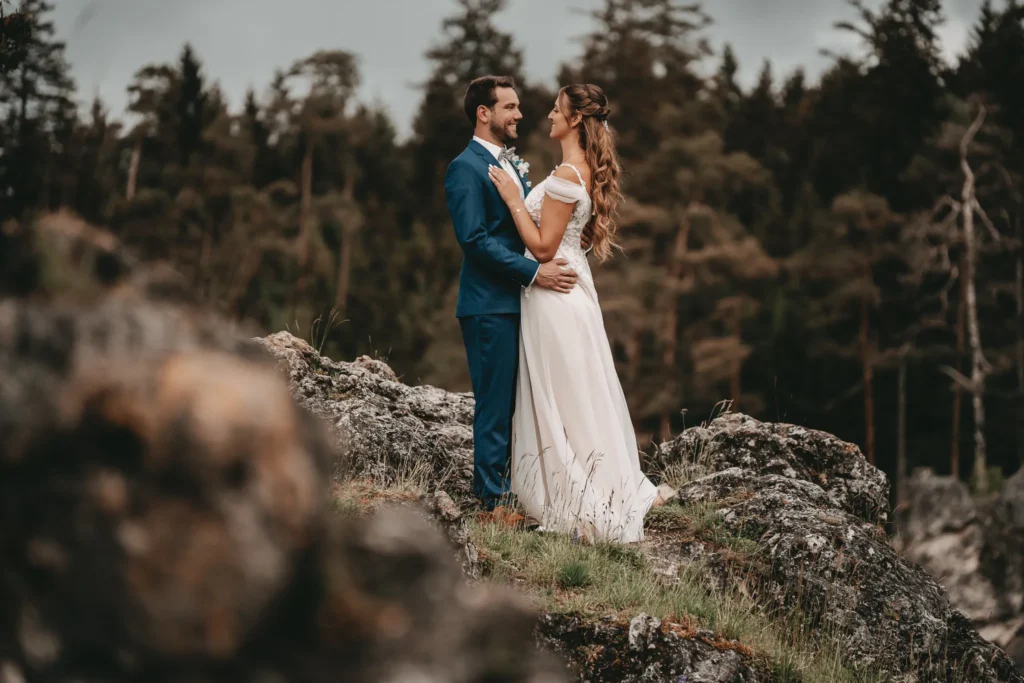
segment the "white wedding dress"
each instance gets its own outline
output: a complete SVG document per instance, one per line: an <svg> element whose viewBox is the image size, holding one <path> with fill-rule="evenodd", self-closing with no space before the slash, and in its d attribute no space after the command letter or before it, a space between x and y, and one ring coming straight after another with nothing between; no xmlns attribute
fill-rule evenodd
<svg viewBox="0 0 1024 683"><path fill-rule="evenodd" d="M592 203L578 170L565 163L576 172L579 185L552 175L536 186L524 201L531 218L539 225L544 198L576 205L557 252L579 276L577 284L568 295L536 287L527 288L522 296L519 370L512 438L511 488L529 515L537 519L546 530L579 534L588 541L636 542L643 540L643 519L657 497L657 489L640 470L637 442L622 389L616 373L592 275L580 239L592 213Z"/></svg>

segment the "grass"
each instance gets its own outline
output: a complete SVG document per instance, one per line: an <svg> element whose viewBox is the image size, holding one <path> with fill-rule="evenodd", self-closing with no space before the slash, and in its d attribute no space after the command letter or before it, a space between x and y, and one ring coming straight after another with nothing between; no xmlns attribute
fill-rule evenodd
<svg viewBox="0 0 1024 683"><path fill-rule="evenodd" d="M713 646L737 650L748 655L767 680L784 683L883 683L891 678L878 672L853 671L842 658L840 636L818 619L797 609L778 611L759 605L744 588L758 583L765 560L756 541L736 534L726 524L719 508L753 494L737 490L730 499L711 504L702 502L676 503L651 510L645 524L652 539L699 542L727 563L729 579L725 590L716 590L707 565L697 561L684 566L673 578L657 573L644 551L636 546L611 543L579 544L562 534L541 533L469 520L469 531L479 551L485 581L513 586L529 597L539 609L553 613L578 613L595 618L610 616L625 620L643 612L665 620L666 626L686 637L696 637L695 629L707 629L715 634ZM437 477L421 462L404 462L388 469L386 480L346 477L335 482L331 501L339 516L361 516L385 502L413 502L435 487L427 485ZM706 448L699 442L680 472L666 473L694 478L705 468ZM676 476L665 476L676 485L683 480Z"/></svg>
<svg viewBox="0 0 1024 683"><path fill-rule="evenodd" d="M336 307L332 307L326 314L322 313L311 322L306 340L315 351L317 355L311 360L314 372L321 374L320 359L323 353L323 349L328 339L336 328L349 321L340 317L340 310ZM293 331L292 324L286 323L284 328L293 335L302 337L300 324L296 319Z"/></svg>
<svg viewBox="0 0 1024 683"><path fill-rule="evenodd" d="M347 518L364 516L383 504L394 503L409 503L421 500L425 490L414 481L394 483L384 486L370 479L352 479L342 482L337 482L332 486L330 503L335 513Z"/></svg>
<svg viewBox="0 0 1024 683"><path fill-rule="evenodd" d="M835 642L796 612L780 616L769 614L737 589L723 593L709 588L706 569L697 562L684 567L674 580L656 573L638 546L601 542L591 545L575 543L565 534L540 533L470 520L467 525L480 553L485 581L514 586L528 596L540 610L558 613L574 612L595 617L612 616L626 620L642 612L679 625L687 633L707 628L716 634L715 646L745 652L774 681L816 683L873 683L884 679L859 676L843 665ZM740 562L755 562L757 544L730 533L717 509L708 503L673 504L652 510L647 526L654 533L681 534L706 543ZM424 472L413 468L386 481L350 478L334 483L331 503L339 516L360 517L382 504L417 501L426 492Z"/></svg>
<svg viewBox="0 0 1024 683"><path fill-rule="evenodd" d="M589 565L583 561L578 560L574 560L560 567L558 575L558 584L564 589L582 588L589 586L593 583L590 571Z"/></svg>
<svg viewBox="0 0 1024 683"><path fill-rule="evenodd" d="M751 539L737 535L728 530L717 507L708 503L694 502L681 505L668 505L650 510L644 527L650 530L671 532L677 535L690 536L718 549L727 550L743 559L753 558L758 551L758 544Z"/></svg>
<svg viewBox="0 0 1024 683"><path fill-rule="evenodd" d="M722 593L710 589L700 565L687 565L673 581L656 573L638 548L609 543L575 544L565 535L543 534L503 526L471 522L470 530L482 556L487 581L514 585L531 597L539 609L551 612L577 612L595 617L608 616L628 619L641 612L680 624L687 629L711 629L721 641L717 645L745 651L772 674L772 680L837 683L882 680L858 675L844 665L833 640L809 626L796 613L775 618L738 591ZM721 546L752 554L757 550L750 540L731 538L713 509L704 506L668 506L655 513L653 523L673 521L688 530L715 538Z"/></svg>
<svg viewBox="0 0 1024 683"><path fill-rule="evenodd" d="M674 488L678 488L688 483L713 472L712 460L713 455L704 439L698 439L691 452L682 453L680 457L674 457L671 462L657 464L650 474L655 480L670 483ZM701 426L705 427L716 419L725 415L731 411L732 401L725 400L718 403L713 409L707 421L703 422ZM685 425L686 411L683 411L684 431Z"/></svg>

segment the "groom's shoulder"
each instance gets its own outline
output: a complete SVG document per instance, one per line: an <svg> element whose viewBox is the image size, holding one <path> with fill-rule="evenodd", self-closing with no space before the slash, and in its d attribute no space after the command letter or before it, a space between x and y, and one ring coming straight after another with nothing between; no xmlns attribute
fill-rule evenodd
<svg viewBox="0 0 1024 683"><path fill-rule="evenodd" d="M470 164L478 158L468 145L459 155L454 158L450 164L450 166L460 164Z"/></svg>
<svg viewBox="0 0 1024 683"><path fill-rule="evenodd" d="M463 152L450 162L447 171L448 175L455 173L466 172L471 171L475 168L478 157L467 147Z"/></svg>

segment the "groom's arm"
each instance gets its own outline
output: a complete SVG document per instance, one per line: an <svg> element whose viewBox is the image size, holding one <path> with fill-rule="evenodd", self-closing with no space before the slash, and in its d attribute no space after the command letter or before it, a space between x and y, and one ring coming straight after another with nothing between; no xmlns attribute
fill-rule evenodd
<svg viewBox="0 0 1024 683"><path fill-rule="evenodd" d="M446 176L445 187L447 202L458 241L467 256L479 265L495 270L513 279L524 287L531 285L540 268L540 264L510 250L493 238L487 231L482 180L469 164L457 160L449 166Z"/></svg>

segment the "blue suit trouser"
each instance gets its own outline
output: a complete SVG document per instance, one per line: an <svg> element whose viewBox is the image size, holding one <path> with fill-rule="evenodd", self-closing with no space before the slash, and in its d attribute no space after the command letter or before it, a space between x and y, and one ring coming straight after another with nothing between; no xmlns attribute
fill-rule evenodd
<svg viewBox="0 0 1024 683"><path fill-rule="evenodd" d="M509 467L511 452L511 429L518 367L520 314L486 314L459 318L461 326L475 400L474 427L474 472L473 491L487 509L492 509L509 490Z"/></svg>

